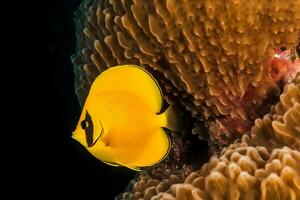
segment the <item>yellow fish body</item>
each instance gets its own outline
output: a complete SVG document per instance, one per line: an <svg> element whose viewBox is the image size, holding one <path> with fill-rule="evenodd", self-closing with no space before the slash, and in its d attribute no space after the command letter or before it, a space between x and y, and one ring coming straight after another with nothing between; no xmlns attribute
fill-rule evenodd
<svg viewBox="0 0 300 200"><path fill-rule="evenodd" d="M163 160L168 153L170 148L170 140L163 128L167 128L173 130L177 130L179 124L173 107L169 107L165 112L158 114L161 110L163 99L161 90L157 82L152 75L142 68L134 65L123 65L110 68L99 75L95 80L92 85L85 103L77 126L72 137L81 143L94 156L105 163L115 166L125 166L131 169L137 170L141 167L151 166Z"/></svg>

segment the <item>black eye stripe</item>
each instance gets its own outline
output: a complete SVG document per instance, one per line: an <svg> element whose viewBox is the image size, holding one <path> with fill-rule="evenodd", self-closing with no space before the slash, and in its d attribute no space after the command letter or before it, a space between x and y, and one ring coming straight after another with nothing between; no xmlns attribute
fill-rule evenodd
<svg viewBox="0 0 300 200"><path fill-rule="evenodd" d="M85 125L85 128L84 128L86 136L86 140L88 147L92 146L93 142L93 123L90 115L87 111L86 114L86 116L84 121L82 122L86 123L82 125Z"/></svg>

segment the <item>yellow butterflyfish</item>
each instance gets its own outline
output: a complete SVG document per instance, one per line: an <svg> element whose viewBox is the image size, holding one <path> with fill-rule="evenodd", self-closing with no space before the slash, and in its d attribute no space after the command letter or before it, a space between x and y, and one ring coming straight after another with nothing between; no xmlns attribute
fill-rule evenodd
<svg viewBox="0 0 300 200"><path fill-rule="evenodd" d="M177 114L173 106L169 106L164 112L160 113L163 101L162 91L154 77L144 69L138 66L132 65L124 65L109 68L98 76L93 83L87 97L76 129L73 133L72 137L79 142L96 158L107 164L115 166L124 166L134 170L140 170L141 167L151 166L156 164L163 160L168 154L171 144L168 136L163 128L166 128L175 131L180 129Z"/></svg>

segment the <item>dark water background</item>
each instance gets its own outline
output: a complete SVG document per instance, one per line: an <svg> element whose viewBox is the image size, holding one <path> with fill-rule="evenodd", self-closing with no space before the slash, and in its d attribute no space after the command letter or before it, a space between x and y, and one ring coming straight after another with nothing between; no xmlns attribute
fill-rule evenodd
<svg viewBox="0 0 300 200"><path fill-rule="evenodd" d="M69 193L75 195L80 193L85 195L87 200L92 195L99 194L99 199L112 199L126 188L130 179L134 178L135 172L128 169L112 167L104 164L94 158L81 146L70 138L72 132L76 124L80 113L80 109L74 91L73 81L74 83L73 67L70 61L70 56L75 50L75 39L73 19L74 13L80 2L79 0L53 0L49 1L40 1L37 5L39 26L34 28L41 30L32 35L35 39L39 39L39 43L42 48L39 52L33 52L40 54L42 62L35 63L37 67L29 73L34 77L32 87L35 97L30 102L31 106L35 108L37 112L30 124L38 131L37 141L33 147L32 155L35 161L35 166L31 167L32 174L37 177L36 183L42 190L46 188L48 195L52 194Z"/></svg>

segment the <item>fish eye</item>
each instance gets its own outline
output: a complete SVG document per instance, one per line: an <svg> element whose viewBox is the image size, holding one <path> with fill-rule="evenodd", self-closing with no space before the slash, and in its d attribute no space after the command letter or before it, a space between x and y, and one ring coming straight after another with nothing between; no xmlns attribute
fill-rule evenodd
<svg viewBox="0 0 300 200"><path fill-rule="evenodd" d="M89 125L87 120L83 120L82 122L81 120L81 127L82 129L86 129L88 126Z"/></svg>

